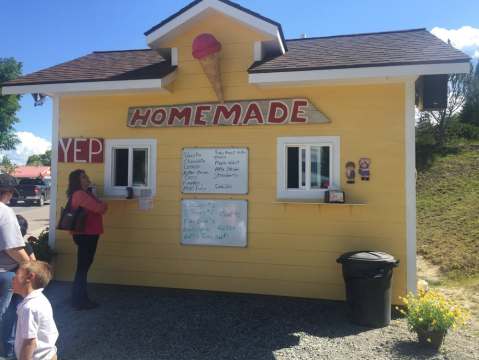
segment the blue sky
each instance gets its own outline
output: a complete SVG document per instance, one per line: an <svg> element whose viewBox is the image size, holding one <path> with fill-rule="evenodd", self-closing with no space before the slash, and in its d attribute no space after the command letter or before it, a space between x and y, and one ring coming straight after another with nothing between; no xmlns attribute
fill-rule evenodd
<svg viewBox="0 0 479 360"><path fill-rule="evenodd" d="M13 57L22 62L24 75L98 50L112 50L146 48L144 32L191 1L185 0L138 0L88 0L76 1L54 0L44 1L16 0L1 2L2 19L0 30L0 57ZM459 46L473 56L476 51L479 58L479 1L469 0L444 1L432 0L415 1L341 0L331 1L309 0L255 0L235 0L239 4L281 23L286 38L297 38L304 33L309 37L405 29L425 27L429 30L439 27L449 30L470 26L472 30L455 33L443 32L444 36L456 36ZM51 137L51 104L49 100L43 107L33 107L32 97L26 94L21 101L22 109L18 114L20 122L16 127L17 131L30 133L49 141ZM39 140L39 146L30 149L25 145L23 152L41 151L45 145ZM36 138L22 136L30 143L37 141Z"/></svg>

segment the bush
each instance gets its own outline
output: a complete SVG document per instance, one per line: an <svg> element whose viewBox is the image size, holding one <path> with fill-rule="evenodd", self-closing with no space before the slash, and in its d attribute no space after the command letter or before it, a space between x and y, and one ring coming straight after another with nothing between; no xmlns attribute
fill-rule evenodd
<svg viewBox="0 0 479 360"><path fill-rule="evenodd" d="M469 123L465 123L457 121L452 121L448 126L447 131L447 135L448 139L459 139L474 140L479 139L479 126L474 125Z"/></svg>
<svg viewBox="0 0 479 360"><path fill-rule="evenodd" d="M48 243L49 235L49 228L42 231L38 238L31 236L28 240L32 247L35 255L36 259L47 262L51 262L54 256L54 251L50 247Z"/></svg>

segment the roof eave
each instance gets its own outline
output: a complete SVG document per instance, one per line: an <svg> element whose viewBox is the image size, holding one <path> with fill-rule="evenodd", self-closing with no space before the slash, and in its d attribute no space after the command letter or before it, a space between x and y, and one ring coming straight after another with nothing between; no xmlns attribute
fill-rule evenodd
<svg viewBox="0 0 479 360"><path fill-rule="evenodd" d="M139 92L146 91L169 92L167 85L174 81L176 74L176 69L162 78L131 80L112 80L84 81L45 83L12 84L1 87L1 95L19 95L31 93L39 93L51 96L60 95L84 95L97 94L120 93Z"/></svg>
<svg viewBox="0 0 479 360"><path fill-rule="evenodd" d="M263 86L306 85L315 85L337 83L359 82L363 83L392 82L401 82L407 79L416 78L422 75L449 74L460 73L470 73L470 61L463 61L459 62L435 63L387 66L379 66L357 67L329 69L316 69L292 71L254 72L250 72L249 77L249 83L254 85Z"/></svg>

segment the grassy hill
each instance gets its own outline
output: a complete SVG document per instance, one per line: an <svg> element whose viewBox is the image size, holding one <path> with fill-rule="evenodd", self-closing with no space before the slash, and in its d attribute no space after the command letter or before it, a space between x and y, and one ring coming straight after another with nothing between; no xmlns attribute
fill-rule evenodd
<svg viewBox="0 0 479 360"><path fill-rule="evenodd" d="M479 274L479 147L468 146L463 148L456 154L439 157L429 169L419 172L417 179L417 238L418 252L435 265L439 265L442 272L450 278L463 278Z"/></svg>

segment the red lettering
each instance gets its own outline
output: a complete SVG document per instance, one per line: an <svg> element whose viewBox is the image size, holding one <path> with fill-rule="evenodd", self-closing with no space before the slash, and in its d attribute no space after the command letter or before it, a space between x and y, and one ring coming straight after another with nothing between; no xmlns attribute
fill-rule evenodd
<svg viewBox="0 0 479 360"><path fill-rule="evenodd" d="M142 114L141 110L143 110L139 108L134 110L134 112L130 119L129 124L130 127L136 127L140 126L141 127L146 127L148 122L149 117L151 113L151 109L150 108L146 109ZM141 123L138 125L136 124L139 122Z"/></svg>
<svg viewBox="0 0 479 360"><path fill-rule="evenodd" d="M259 123L264 123L263 115L257 103L253 102L249 104L243 119L243 124L248 124L249 121L254 119L255 120Z"/></svg>
<svg viewBox="0 0 479 360"><path fill-rule="evenodd" d="M59 140L58 147L58 162L75 163L103 163L103 156L104 140L101 138L63 138Z"/></svg>
<svg viewBox="0 0 479 360"><path fill-rule="evenodd" d="M204 116L203 112L208 111L210 111L212 106L210 105L198 105L196 108L195 116L194 121L194 125L198 125L203 126L207 125L206 121L202 118L204 118Z"/></svg>
<svg viewBox="0 0 479 360"><path fill-rule="evenodd" d="M221 117L227 122L231 122L231 118L233 117L232 121L233 121L234 125L238 123L241 115L242 109L240 105L241 104L235 104L229 108L225 105L218 105L216 108L214 115L213 121L213 125L218 125L219 122Z"/></svg>
<svg viewBox="0 0 479 360"><path fill-rule="evenodd" d="M269 106L268 117L268 123L280 124L285 122L288 116L288 109L287 105L282 102L276 101L271 101ZM280 112L278 115L278 111Z"/></svg>
<svg viewBox="0 0 479 360"><path fill-rule="evenodd" d="M291 116L291 122L296 123L294 122L301 123L306 123L308 120L304 109L300 109L303 107L308 106L308 101L306 100L293 100L293 104Z"/></svg>
<svg viewBox="0 0 479 360"><path fill-rule="evenodd" d="M170 111L170 117L169 115L168 125L172 125L176 119L183 121L183 122L185 126L189 126L192 111L191 107L187 106L181 109L173 107Z"/></svg>
<svg viewBox="0 0 479 360"><path fill-rule="evenodd" d="M166 117L166 110L162 108L159 108L154 111L151 116L150 122L156 126L159 126L165 121Z"/></svg>

